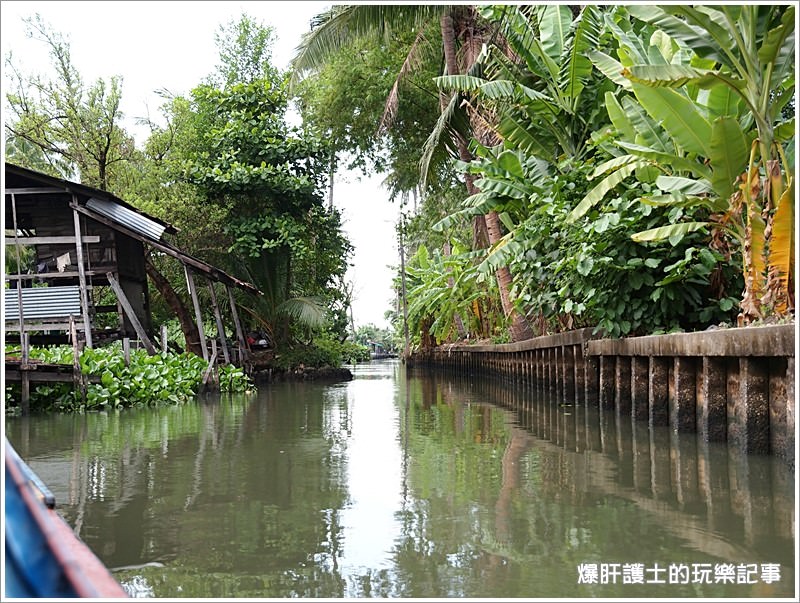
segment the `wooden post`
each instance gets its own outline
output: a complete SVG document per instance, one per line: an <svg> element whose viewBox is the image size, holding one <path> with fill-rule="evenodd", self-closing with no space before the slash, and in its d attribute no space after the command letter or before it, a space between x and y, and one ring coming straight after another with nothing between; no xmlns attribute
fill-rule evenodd
<svg viewBox="0 0 800 603"><path fill-rule="evenodd" d="M236 305L232 290L227 284L226 289L229 297L231 313L234 321L240 354L240 362L243 367L247 357L247 348L246 343L236 307Z"/></svg>
<svg viewBox="0 0 800 603"><path fill-rule="evenodd" d="M80 363L80 350L74 317L71 315L69 320L70 330L70 336L73 348L73 387L80 392L81 400L85 402L86 398L86 382L81 370Z"/></svg>
<svg viewBox="0 0 800 603"><path fill-rule="evenodd" d="M677 356L673 360L673 368L668 389L668 409L670 426L673 431L680 431L695 432L697 427L696 410L696 371L694 358Z"/></svg>
<svg viewBox="0 0 800 603"><path fill-rule="evenodd" d="M123 340L123 351L124 361L126 366L130 366L130 338L126 337Z"/></svg>
<svg viewBox="0 0 800 603"><path fill-rule="evenodd" d="M15 195L11 193L14 234L17 263L17 271L20 276L22 269L19 235L17 220ZM22 282L19 278L16 282L18 305L18 314L20 334L20 340L22 344L23 333L25 333L23 304L22 287ZM24 353L24 344L23 351Z"/></svg>
<svg viewBox="0 0 800 603"><path fill-rule="evenodd" d="M85 337L86 345L90 348L94 347L93 346L89 313L88 289L85 271L80 222L80 217L75 208L78 204L77 198L74 194L72 203L75 235L76 259L78 270L81 297L82 315L84 323Z"/></svg>
<svg viewBox="0 0 800 603"><path fill-rule="evenodd" d="M21 389L21 395L22 415L27 416L30 412L30 393L29 356L29 334L24 331L21 335L22 357L22 362L20 367Z"/></svg>
<svg viewBox="0 0 800 603"><path fill-rule="evenodd" d="M168 350L167 329L166 325L161 325L160 331L161 339L161 344L162 352L166 353Z"/></svg>
<svg viewBox="0 0 800 603"><path fill-rule="evenodd" d="M197 326L200 338L200 342L204 360L209 361L209 353L203 325L203 319L198 297L193 277L187 265L184 263L184 270L187 282L187 284L194 306Z"/></svg>
<svg viewBox="0 0 800 603"><path fill-rule="evenodd" d="M230 358L228 349L228 345L222 320L212 280L208 280L208 285L212 306L214 311L217 329L218 334L222 348L223 357L226 363L230 363Z"/></svg>
<svg viewBox="0 0 800 603"><path fill-rule="evenodd" d="M212 341L213 350L211 358L202 378L201 391L205 391L210 388L208 385L210 376L214 370L216 364L217 356L217 352L216 348L215 341Z"/></svg>
<svg viewBox="0 0 800 603"><path fill-rule="evenodd" d="M211 378L211 382L216 386L215 389L218 389L219 382L218 363L219 356L218 351L217 343L216 339L211 340L212 347L211 345L212 356L213 362L211 362L212 369Z"/></svg>
<svg viewBox="0 0 800 603"><path fill-rule="evenodd" d="M112 273L109 271L106 275L109 282L117 297L128 317L137 335L142 342L149 355L156 355L155 347L147 335L124 292Z"/></svg>

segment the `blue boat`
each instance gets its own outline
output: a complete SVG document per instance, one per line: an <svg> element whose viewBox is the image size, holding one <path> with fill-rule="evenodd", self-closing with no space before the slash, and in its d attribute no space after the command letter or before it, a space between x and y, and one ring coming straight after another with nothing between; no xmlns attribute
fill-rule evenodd
<svg viewBox="0 0 800 603"><path fill-rule="evenodd" d="M5 491L4 495L5 537L4 598L100 598L104 599L127 598L127 594L110 572L85 543L78 538L68 524L55 510L55 500L52 494L31 469L18 455L6 438L5 443Z"/></svg>

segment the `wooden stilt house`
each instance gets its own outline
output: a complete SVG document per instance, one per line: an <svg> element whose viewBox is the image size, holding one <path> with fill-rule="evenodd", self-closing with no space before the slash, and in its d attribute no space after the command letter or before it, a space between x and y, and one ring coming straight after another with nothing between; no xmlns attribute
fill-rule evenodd
<svg viewBox="0 0 800 603"><path fill-rule="evenodd" d="M219 357L229 361L243 361L246 356L246 344L238 317L231 288L237 287L258 295L256 288L176 248L163 237L176 232L172 226L140 211L110 193L6 163L4 188L5 206L5 238L6 268L3 306L6 338L45 343L64 342L72 325L89 348L101 341L125 338L138 339L152 353L154 349L144 250L149 246L176 259L184 268L200 330L204 356L209 359L208 345L202 329L201 311L193 277L199 275L208 281L218 329L217 339L223 347ZM229 297L237 341L231 346L226 339L213 283L223 283Z"/></svg>

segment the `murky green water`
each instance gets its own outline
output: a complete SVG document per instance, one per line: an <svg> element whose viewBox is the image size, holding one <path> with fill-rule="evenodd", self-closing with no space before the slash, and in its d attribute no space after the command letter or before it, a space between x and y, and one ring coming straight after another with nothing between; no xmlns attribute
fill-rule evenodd
<svg viewBox="0 0 800 603"><path fill-rule="evenodd" d="M537 400L534 391L448 377L406 373L403 366L390 361L356 367L354 381L330 385L303 383L263 386L257 395L210 399L189 405L98 414L6 419L6 432L14 447L53 490L61 513L133 595L165 598L404 597L538 598L629 597L792 597L795 589L795 490L793 473L772 458L742 457L667 430L651 433L623 418Z"/></svg>

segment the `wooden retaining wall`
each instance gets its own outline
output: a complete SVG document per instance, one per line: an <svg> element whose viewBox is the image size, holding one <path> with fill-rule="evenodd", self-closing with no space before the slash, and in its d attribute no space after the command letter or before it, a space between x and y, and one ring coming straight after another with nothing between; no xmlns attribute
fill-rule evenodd
<svg viewBox="0 0 800 603"><path fill-rule="evenodd" d="M749 453L778 455L794 466L795 454L795 324L717 330L619 339L598 339L587 329L536 338L519 343L492 345L448 345L417 353L408 359L408 365L448 369L463 374L497 377L531 385L538 397L549 397L566 403L611 410L652 426L668 425L675 433L695 433L705 441L725 442Z"/></svg>

